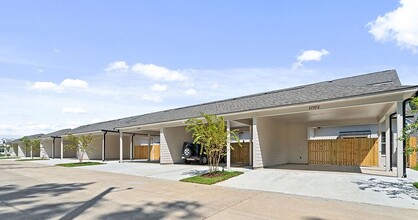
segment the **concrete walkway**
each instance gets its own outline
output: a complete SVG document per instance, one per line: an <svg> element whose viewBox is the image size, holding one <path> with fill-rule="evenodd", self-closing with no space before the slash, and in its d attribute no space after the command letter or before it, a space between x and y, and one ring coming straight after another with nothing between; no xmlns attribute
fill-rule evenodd
<svg viewBox="0 0 418 220"><path fill-rule="evenodd" d="M243 171L244 174L226 181L217 184L217 185L235 188L265 191L307 196L346 201L390 206L403 208L418 209L418 190L410 183L418 181L418 172L413 170L408 170L408 179L400 179L392 177L345 172L335 172L304 170L284 169L260 169L254 170L242 168L232 168L235 170ZM120 163L117 161L108 161L104 165L81 167L75 169L82 169L120 174L124 174L168 180L178 180L206 172L208 166L175 164L176 165L161 165L157 163L135 162L128 162ZM58 163L77 162L73 159L55 159L53 160L33 161L35 162L50 165Z"/></svg>
<svg viewBox="0 0 418 220"><path fill-rule="evenodd" d="M418 214L417 210L388 207L285 194L232 188L219 186L208 186L151 178L120 174L100 172L85 169L57 167L31 162L19 162L11 160L0 160L1 179L0 184L0 219L415 219Z"/></svg>

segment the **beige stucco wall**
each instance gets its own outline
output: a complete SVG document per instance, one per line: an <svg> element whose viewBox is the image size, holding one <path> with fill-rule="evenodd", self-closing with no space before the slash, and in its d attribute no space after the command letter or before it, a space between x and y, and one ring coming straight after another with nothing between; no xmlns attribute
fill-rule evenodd
<svg viewBox="0 0 418 220"><path fill-rule="evenodd" d="M254 118L253 133L253 166L256 168L289 163L307 163L307 157L308 153L307 144L307 132L306 125L302 123L290 123L267 117Z"/></svg>
<svg viewBox="0 0 418 220"><path fill-rule="evenodd" d="M287 139L286 138L287 143L286 143L288 150L288 159L287 163L308 163L308 155L307 134L307 130L305 124L301 123L287 123L284 130L283 131Z"/></svg>
<svg viewBox="0 0 418 220"><path fill-rule="evenodd" d="M119 159L120 155L119 154L120 141L119 136L120 138L119 133L107 133L106 138L106 160L110 160L115 159L113 160Z"/></svg>
<svg viewBox="0 0 418 220"><path fill-rule="evenodd" d="M87 160L101 160L102 158L102 135L95 135L91 137L93 137L93 141L89 146L89 152L86 153L83 158Z"/></svg>
<svg viewBox="0 0 418 220"><path fill-rule="evenodd" d="M181 152L184 141L192 141L192 137L190 133L186 133L185 126L181 126L183 127L163 128L160 133L160 163L163 164L178 163L182 162L181 157Z"/></svg>

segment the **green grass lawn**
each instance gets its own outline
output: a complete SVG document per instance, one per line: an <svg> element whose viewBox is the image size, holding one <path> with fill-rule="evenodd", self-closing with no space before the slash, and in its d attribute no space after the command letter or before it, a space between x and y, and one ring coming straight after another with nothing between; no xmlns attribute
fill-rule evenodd
<svg viewBox="0 0 418 220"><path fill-rule="evenodd" d="M412 184L415 186L418 190L418 182L416 182Z"/></svg>
<svg viewBox="0 0 418 220"><path fill-rule="evenodd" d="M49 160L45 158L32 158L34 159L30 158L27 158L23 159L18 159L14 161L30 161L45 160Z"/></svg>
<svg viewBox="0 0 418 220"><path fill-rule="evenodd" d="M102 165L106 163L96 162L79 162L77 163L70 163L56 164L56 166L69 167L76 167L85 166Z"/></svg>
<svg viewBox="0 0 418 220"><path fill-rule="evenodd" d="M19 157L12 157L0 156L0 159L15 159Z"/></svg>
<svg viewBox="0 0 418 220"><path fill-rule="evenodd" d="M201 175L191 177L180 180L182 182L189 182L194 183L211 185L217 183L231 178L239 175L243 174L243 172L235 171L217 171L217 172L201 174Z"/></svg>
<svg viewBox="0 0 418 220"><path fill-rule="evenodd" d="M418 163L417 166L412 168L413 169L417 171L418 171Z"/></svg>

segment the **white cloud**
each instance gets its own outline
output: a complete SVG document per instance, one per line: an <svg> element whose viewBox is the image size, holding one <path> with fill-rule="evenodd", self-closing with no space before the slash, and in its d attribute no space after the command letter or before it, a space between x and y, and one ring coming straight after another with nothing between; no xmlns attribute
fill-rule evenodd
<svg viewBox="0 0 418 220"><path fill-rule="evenodd" d="M140 94L139 97L139 99L147 101L156 102L161 102L162 100L161 96L157 95L147 94Z"/></svg>
<svg viewBox="0 0 418 220"><path fill-rule="evenodd" d="M132 67L132 71L136 73L141 74L150 78L154 80L173 81L183 81L187 80L187 77L179 72L180 71L171 70L165 67L159 66L152 64L147 64L137 63Z"/></svg>
<svg viewBox="0 0 418 220"><path fill-rule="evenodd" d="M317 50L310 50L302 51L302 55L301 53L297 58L297 62L293 64L293 68L295 68L302 67L304 62L313 61L320 61L324 55L325 56L329 54L329 53L327 50L323 49L319 51Z"/></svg>
<svg viewBox="0 0 418 220"><path fill-rule="evenodd" d="M107 65L107 67L105 69L106 72L114 72L112 71L127 72L129 69L129 65L125 62L127 61L116 61Z"/></svg>
<svg viewBox="0 0 418 220"><path fill-rule="evenodd" d="M168 85L156 84L155 84L149 88L153 91L159 92L166 91L168 87L166 86Z"/></svg>
<svg viewBox="0 0 418 220"><path fill-rule="evenodd" d="M190 96L198 94L196 93L198 92L194 89L188 89L184 92L186 95L190 95Z"/></svg>
<svg viewBox="0 0 418 220"><path fill-rule="evenodd" d="M60 53L62 51L59 49L55 48L54 51L54 53Z"/></svg>
<svg viewBox="0 0 418 220"><path fill-rule="evenodd" d="M86 81L77 79L65 79L59 85L55 83L51 82L35 82L31 84L30 89L44 91L52 91L61 92L66 88L77 88L86 89L88 88L88 84Z"/></svg>
<svg viewBox="0 0 418 220"><path fill-rule="evenodd" d="M40 73L46 72L44 70L39 68L37 71Z"/></svg>
<svg viewBox="0 0 418 220"><path fill-rule="evenodd" d="M62 81L60 85L63 87L68 88L79 88L84 89L88 88L88 83L86 81L78 79L66 79Z"/></svg>
<svg viewBox="0 0 418 220"><path fill-rule="evenodd" d="M75 113L77 114L84 113L88 112L86 110L80 107L64 107L63 109L62 107L62 112L65 113Z"/></svg>
<svg viewBox="0 0 418 220"><path fill-rule="evenodd" d="M62 87L52 82L36 82L32 84L30 88L36 90L40 90L44 91L51 90L59 92L62 91Z"/></svg>
<svg viewBox="0 0 418 220"><path fill-rule="evenodd" d="M374 21L368 23L367 26L370 27L369 31L374 37L378 41L384 41L391 40L395 41L402 48L411 49L414 53L418 53L418 0L401 0L400 3L401 4L398 8L393 11L389 12L382 16L378 16Z"/></svg>

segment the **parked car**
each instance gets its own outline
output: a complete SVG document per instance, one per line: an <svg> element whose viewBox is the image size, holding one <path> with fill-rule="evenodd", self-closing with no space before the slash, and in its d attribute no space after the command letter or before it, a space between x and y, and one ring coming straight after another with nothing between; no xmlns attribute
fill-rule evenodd
<svg viewBox="0 0 418 220"><path fill-rule="evenodd" d="M181 157L181 159L183 159L186 164L190 164L193 161L199 161L200 164L207 164L208 162L207 156L203 154L201 154L201 145L192 143L193 142L184 142L183 145Z"/></svg>
<svg viewBox="0 0 418 220"><path fill-rule="evenodd" d="M206 164L208 163L208 159L206 154L201 153L201 145L199 144L195 144L192 142L184 142L183 145L182 150L181 159L183 159L186 164L190 164L193 161L198 161L201 165ZM226 157L222 157L221 160L221 162L226 162Z"/></svg>

